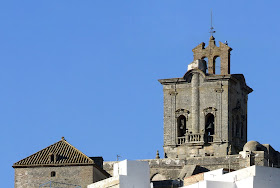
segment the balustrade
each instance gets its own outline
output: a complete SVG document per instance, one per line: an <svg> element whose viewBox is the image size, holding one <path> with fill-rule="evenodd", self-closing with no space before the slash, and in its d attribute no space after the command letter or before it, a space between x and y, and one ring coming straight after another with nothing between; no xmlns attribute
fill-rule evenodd
<svg viewBox="0 0 280 188"><path fill-rule="evenodd" d="M177 145L181 145L185 143L200 143L202 142L209 143L213 142L213 136L207 135L199 133L194 133L196 134L187 134L186 136L182 137L178 137L177 140Z"/></svg>
<svg viewBox="0 0 280 188"><path fill-rule="evenodd" d="M176 144L180 145L184 144L186 139L185 137L178 137L178 143Z"/></svg>
<svg viewBox="0 0 280 188"><path fill-rule="evenodd" d="M188 137L187 142L190 143L204 142L204 135L199 133L195 134L188 134L187 137Z"/></svg>

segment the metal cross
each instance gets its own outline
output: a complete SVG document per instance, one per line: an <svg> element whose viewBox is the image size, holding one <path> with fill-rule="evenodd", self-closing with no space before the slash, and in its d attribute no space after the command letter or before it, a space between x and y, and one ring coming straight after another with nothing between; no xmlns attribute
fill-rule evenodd
<svg viewBox="0 0 280 188"><path fill-rule="evenodd" d="M215 31L213 26L212 23L212 9L211 11L211 23L210 32L208 32L212 35L210 36L213 36L213 33L217 32Z"/></svg>

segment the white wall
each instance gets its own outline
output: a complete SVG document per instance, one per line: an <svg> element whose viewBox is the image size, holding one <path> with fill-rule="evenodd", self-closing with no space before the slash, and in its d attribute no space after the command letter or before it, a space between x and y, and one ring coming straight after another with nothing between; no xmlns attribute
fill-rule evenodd
<svg viewBox="0 0 280 188"><path fill-rule="evenodd" d="M218 169L216 170L215 170L203 173L204 180L213 180L215 177L223 175L224 170L222 169Z"/></svg>
<svg viewBox="0 0 280 188"><path fill-rule="evenodd" d="M120 188L150 188L150 174L149 165L147 161L130 161L126 160L119 163L120 168L121 167L126 166L124 169L126 169L120 171ZM126 175L121 175L123 174L128 174Z"/></svg>
<svg viewBox="0 0 280 188"><path fill-rule="evenodd" d="M230 173L218 175L221 173L220 169L215 171L208 172L204 174L204 181L188 186L182 187L185 188L280 188L280 169L276 168L267 167L261 166L253 166L246 168L236 171Z"/></svg>
<svg viewBox="0 0 280 188"><path fill-rule="evenodd" d="M114 176L112 177L90 185L88 185L88 188L108 188L112 186L114 186L117 188L151 188L150 179L150 172L149 165L147 161L131 161L125 160L118 163L114 164L114 170L113 172Z"/></svg>
<svg viewBox="0 0 280 188"><path fill-rule="evenodd" d="M108 178L101 181L99 181L95 183L88 185L87 188L108 188L106 187L115 188L119 188L119 176L115 176Z"/></svg>
<svg viewBox="0 0 280 188"><path fill-rule="evenodd" d="M206 188L236 188L235 183L231 182L227 182L215 181L210 181L206 180Z"/></svg>

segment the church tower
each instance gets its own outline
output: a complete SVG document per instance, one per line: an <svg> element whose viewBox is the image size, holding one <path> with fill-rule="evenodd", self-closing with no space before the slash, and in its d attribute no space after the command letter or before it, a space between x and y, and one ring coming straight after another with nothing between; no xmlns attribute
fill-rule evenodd
<svg viewBox="0 0 280 188"><path fill-rule="evenodd" d="M218 156L222 156L236 154L241 151L244 145L247 141L247 104L248 96L253 90L247 86L243 74L230 74L230 53L232 49L225 43L219 42L219 48L215 43L215 39L212 35L209 40L209 44L205 49L205 43L202 43L193 49L194 61L188 65L188 70L182 78L160 79L159 82L163 85L164 99L164 150L166 158L174 158L185 159L189 157ZM218 70L216 63L218 57L220 60L220 74L217 74ZM208 62L204 61L207 57Z"/></svg>

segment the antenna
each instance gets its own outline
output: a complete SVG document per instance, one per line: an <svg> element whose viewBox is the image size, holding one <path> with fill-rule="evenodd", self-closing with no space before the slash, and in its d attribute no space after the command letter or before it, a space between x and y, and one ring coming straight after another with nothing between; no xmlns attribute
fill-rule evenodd
<svg viewBox="0 0 280 188"><path fill-rule="evenodd" d="M117 155L117 161L119 161L119 158L122 156L118 155Z"/></svg>
<svg viewBox="0 0 280 188"><path fill-rule="evenodd" d="M208 32L212 35L210 36L213 36L213 33L217 32L215 31L213 26L212 23L212 9L211 11L211 23L210 32Z"/></svg>

